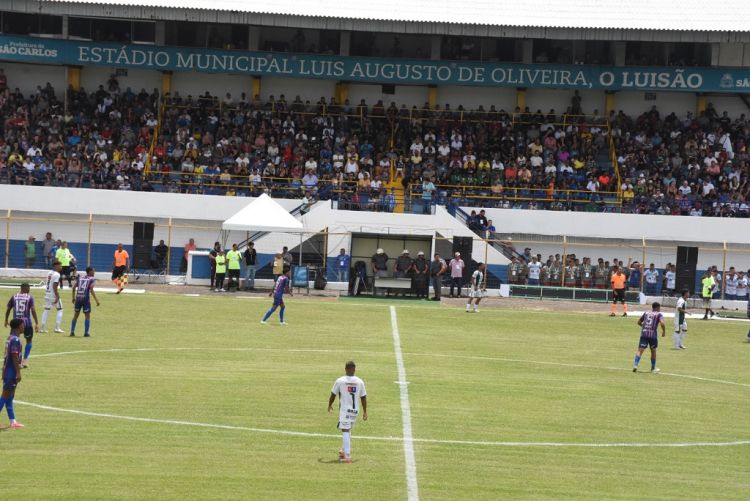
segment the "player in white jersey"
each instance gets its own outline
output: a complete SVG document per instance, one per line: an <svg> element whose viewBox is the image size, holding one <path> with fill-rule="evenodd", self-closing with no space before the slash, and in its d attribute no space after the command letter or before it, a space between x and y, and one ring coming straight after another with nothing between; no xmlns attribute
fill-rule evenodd
<svg viewBox="0 0 750 501"><path fill-rule="evenodd" d="M686 349L683 343L687 331L686 312L689 293L688 289L683 289L681 295L677 301L674 322L674 332L673 337L674 349Z"/></svg>
<svg viewBox="0 0 750 501"><path fill-rule="evenodd" d="M45 302L41 322L41 333L47 333L46 324L49 313L53 306L57 310L56 315L55 328L54 332L59 333L65 332L61 329L63 314L63 307L59 293L59 289L61 278L61 265L59 261L53 262L53 268L48 274L45 286Z"/></svg>
<svg viewBox="0 0 750 501"><path fill-rule="evenodd" d="M466 307L466 312L470 312L472 307L472 301L473 303L473 310L475 313L479 312L478 307L486 289L485 274L486 265L483 263L479 263L477 268L473 273L470 280L470 287L469 298Z"/></svg>
<svg viewBox="0 0 750 501"><path fill-rule="evenodd" d="M725 291L724 300L735 300L737 295L738 276L735 272L735 268L731 266L729 272L726 274L724 283L725 287Z"/></svg>
<svg viewBox="0 0 750 501"><path fill-rule="evenodd" d="M356 366L353 360L345 363L346 375L337 379L332 388L328 404L328 411L331 412L337 395L339 399L339 421L337 426L342 432L342 447L339 452L340 462L351 463L351 431L361 410L363 420L368 421L365 383L360 378L355 376ZM359 396L360 403L356 402Z"/></svg>

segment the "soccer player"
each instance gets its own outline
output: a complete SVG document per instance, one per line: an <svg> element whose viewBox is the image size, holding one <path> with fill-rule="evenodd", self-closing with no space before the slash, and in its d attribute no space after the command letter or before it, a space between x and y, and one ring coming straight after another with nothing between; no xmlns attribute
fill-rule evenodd
<svg viewBox="0 0 750 501"><path fill-rule="evenodd" d="M652 311L643 313L639 319L638 324L641 328L638 350L635 355L633 372L637 372L642 355L646 347L650 347L651 361L651 373L657 373L661 371L656 367L656 352L658 345L658 338L657 329L661 327L662 337L665 337L665 325L662 314L660 312L660 305L657 301L652 304Z"/></svg>
<svg viewBox="0 0 750 501"><path fill-rule="evenodd" d="M3 383L2 396L0 396L0 413L5 406L10 422L10 428L13 429L23 428L25 426L16 420L15 416L13 402L17 386L21 381L21 343L19 335L24 332L24 321L17 318L10 321L11 332L6 341L5 346L2 374Z"/></svg>
<svg viewBox="0 0 750 501"><path fill-rule="evenodd" d="M351 463L351 430L354 426L360 411L357 405L357 397L360 398L363 422L368 420L365 383L360 378L355 376L356 366L355 361L348 361L345 365L346 375L337 379L332 388L328 404L328 412L331 412L337 395L339 399L339 420L337 426L342 432L342 447L339 451L339 460L344 463Z"/></svg>
<svg viewBox="0 0 750 501"><path fill-rule="evenodd" d="M47 333L46 325L49 312L54 305L57 311L56 315L55 328L54 332L59 333L65 333L61 328L63 313L63 306L59 294L59 290L61 282L61 271L62 267L60 261L53 261L53 268L48 274L46 281L45 292L45 299L44 310L42 316L40 333Z"/></svg>
<svg viewBox="0 0 750 501"><path fill-rule="evenodd" d="M627 316L627 305L625 300L626 276L623 272L621 267L617 266L610 280L613 292L613 297L610 316L616 316L616 304L619 300L622 305L623 309L623 317Z"/></svg>
<svg viewBox="0 0 750 501"><path fill-rule="evenodd" d="M469 299L466 306L466 311L467 313L471 311L472 303L473 301L473 312L478 313L478 306L486 289L485 276L484 272L486 267L485 263L479 263L477 269L472 274L470 281Z"/></svg>
<svg viewBox="0 0 750 501"><path fill-rule="evenodd" d="M750 300L749 298L747 305L747 315L750 320ZM749 328L747 335L747 341L750 342L750 330Z"/></svg>
<svg viewBox="0 0 750 501"><path fill-rule="evenodd" d="M91 267L87 267L85 275L78 275L72 291L72 301L74 305L74 315L71 324L71 328L70 337L74 337L77 320L81 311L83 311L85 317L84 326L84 337L90 337L90 321L91 303L90 298L93 297L98 307L100 303L94 291L95 281L95 270Z"/></svg>
<svg viewBox="0 0 750 501"><path fill-rule="evenodd" d="M689 289L683 289L680 297L677 302L674 323L675 330L673 335L674 349L686 349L683 343L687 330L686 314L687 302L689 295Z"/></svg>
<svg viewBox="0 0 750 501"><path fill-rule="evenodd" d="M113 268L111 280L114 282L118 289L117 294L119 294L123 291L124 287L127 282L127 273L129 261L129 255L127 251L123 249L122 243L118 243L116 251L114 252L113 261Z"/></svg>
<svg viewBox="0 0 750 501"><path fill-rule="evenodd" d="M21 319L24 323L24 328L23 332L26 342L21 367L25 368L28 367L28 360L32 347L32 340L35 331L38 331L39 325L33 297L30 293L30 287L28 283L23 283L20 287L20 292L11 297L7 305L4 326L9 327L9 315L12 309L14 319ZM31 320L33 315L34 323L33 328Z"/></svg>
<svg viewBox="0 0 750 501"><path fill-rule="evenodd" d="M279 313L280 325L288 325L284 320L285 306L283 299L283 293L288 292L290 296L293 296L290 286L290 281L291 267L287 265L283 269L282 274L277 279L272 293L274 301L272 306L261 321L261 324L266 325L269 317L275 312L277 308L280 308Z"/></svg>

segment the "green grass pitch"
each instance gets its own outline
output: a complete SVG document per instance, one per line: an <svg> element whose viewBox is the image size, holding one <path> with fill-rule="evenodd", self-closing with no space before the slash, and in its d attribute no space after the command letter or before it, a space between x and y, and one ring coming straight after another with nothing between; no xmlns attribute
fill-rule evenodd
<svg viewBox="0 0 750 501"><path fill-rule="evenodd" d="M274 316L267 327L258 324L270 301L214 294L199 297L153 294L116 296L101 293L102 307L94 308L91 340L50 334L36 336L30 363L17 392L16 414L26 429L0 432L5 478L3 499L317 499L352 498L394 500L407 498L400 392L388 301L288 299L286 327ZM659 352L660 375L630 372L638 335L635 318L609 318L606 304L601 315L483 309L478 315L435 304L398 301L396 307L409 394L420 499L747 499L750 488L750 446L625 447L621 444L706 444L750 440L750 343L745 343L746 321L690 321L686 352L671 351L671 318ZM353 434L353 464L338 464L337 416L325 411L330 388L351 357L367 385L370 420L358 423ZM68 331L73 310L67 302L63 327ZM640 365L648 370L648 355Z"/></svg>

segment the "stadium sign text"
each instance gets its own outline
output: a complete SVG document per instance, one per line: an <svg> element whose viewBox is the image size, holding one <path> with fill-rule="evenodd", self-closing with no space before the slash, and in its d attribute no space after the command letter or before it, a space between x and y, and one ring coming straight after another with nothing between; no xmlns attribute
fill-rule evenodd
<svg viewBox="0 0 750 501"><path fill-rule="evenodd" d="M611 67L603 66L457 62L421 60L401 60L306 54L270 53L98 43L23 37L0 36L0 60L68 65L86 65L177 71L298 77L362 82L423 85L464 85L564 89L640 90L648 91L665 90L700 92L735 92L750 89L750 70L739 69Z"/></svg>

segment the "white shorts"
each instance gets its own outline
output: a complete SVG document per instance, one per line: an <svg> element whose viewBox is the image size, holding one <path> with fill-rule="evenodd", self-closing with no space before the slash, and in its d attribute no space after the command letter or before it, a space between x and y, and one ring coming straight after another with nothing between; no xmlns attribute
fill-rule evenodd
<svg viewBox="0 0 750 501"><path fill-rule="evenodd" d="M675 317L674 326L674 333L678 333L682 332L683 333L687 332L687 323L688 322L684 321L680 324L678 319L676 318Z"/></svg>
<svg viewBox="0 0 750 501"><path fill-rule="evenodd" d="M53 309L51 308L54 307L58 310L62 310L63 309L62 300L60 299L59 298L57 302L54 301L54 297L45 297L44 309L47 310Z"/></svg>
<svg viewBox="0 0 750 501"><path fill-rule="evenodd" d="M354 411L350 410L349 411L341 410L338 423L337 428L343 430L347 429L350 430L354 427L358 416L358 411Z"/></svg>
<svg viewBox="0 0 750 501"><path fill-rule="evenodd" d="M480 299L484 297L484 291L480 290L473 290L473 288L470 292L470 297Z"/></svg>

